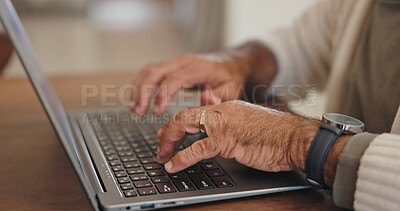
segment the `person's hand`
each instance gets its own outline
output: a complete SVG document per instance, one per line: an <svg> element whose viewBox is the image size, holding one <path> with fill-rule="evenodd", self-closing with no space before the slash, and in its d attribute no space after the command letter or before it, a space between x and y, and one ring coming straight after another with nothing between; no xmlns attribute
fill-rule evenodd
<svg viewBox="0 0 400 211"><path fill-rule="evenodd" d="M316 120L311 120L288 113L275 110L236 100L220 104L184 110L173 117L158 131L157 136L160 140L157 156L158 163L166 163L165 168L167 172L172 173L180 171L204 159L211 158L218 155L224 158L233 158L240 163L256 169L273 172L300 169L304 170L305 166L305 161L309 147L320 125L320 121ZM195 142L189 147L179 152L174 156L175 151L183 142L187 134L196 134L200 132L200 118L202 110L205 110L205 131L209 137Z"/></svg>
<svg viewBox="0 0 400 211"><path fill-rule="evenodd" d="M160 115L166 111L169 103L174 94L181 88L189 88L198 85L202 86L203 90L201 97L202 105L218 104L223 101L238 99L241 95L241 91L246 79L246 74L243 68L243 64L226 54L218 55L195 55L187 54L166 62L158 64L147 65L140 73L134 82L134 90L132 94L132 104L131 108L138 115L143 115L147 112L152 96L156 95L154 108L153 112Z"/></svg>

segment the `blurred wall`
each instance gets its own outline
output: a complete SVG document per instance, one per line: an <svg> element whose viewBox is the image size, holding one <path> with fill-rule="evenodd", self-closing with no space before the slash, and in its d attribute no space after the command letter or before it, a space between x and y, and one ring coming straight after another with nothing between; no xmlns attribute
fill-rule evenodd
<svg viewBox="0 0 400 211"><path fill-rule="evenodd" d="M235 46L251 38L256 38L262 36L269 31L281 27L285 27L289 26L293 19L300 15L318 0L243 0L226 0L226 15L225 38L225 46Z"/></svg>

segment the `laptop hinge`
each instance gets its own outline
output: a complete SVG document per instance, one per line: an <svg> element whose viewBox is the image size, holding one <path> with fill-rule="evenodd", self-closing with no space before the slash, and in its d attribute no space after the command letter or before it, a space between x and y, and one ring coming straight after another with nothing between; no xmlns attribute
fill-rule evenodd
<svg viewBox="0 0 400 211"><path fill-rule="evenodd" d="M93 163L91 156L84 139L82 133L81 129L80 129L78 121L74 116L72 119L70 115L69 117L74 134L75 135L79 153L81 157L80 163L82 168L82 170L87 177L88 181L92 187L93 193L101 193L106 191L106 190L99 178L100 178L98 174L97 170Z"/></svg>

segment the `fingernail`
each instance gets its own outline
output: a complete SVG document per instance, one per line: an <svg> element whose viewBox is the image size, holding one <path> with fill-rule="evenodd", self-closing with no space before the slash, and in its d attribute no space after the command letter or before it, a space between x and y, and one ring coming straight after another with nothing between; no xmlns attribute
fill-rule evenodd
<svg viewBox="0 0 400 211"><path fill-rule="evenodd" d="M162 128L160 128L157 132L156 134L157 138L161 138Z"/></svg>
<svg viewBox="0 0 400 211"><path fill-rule="evenodd" d="M135 112L137 115L141 115L141 110L139 106L138 106L136 107L135 108Z"/></svg>
<svg viewBox="0 0 400 211"><path fill-rule="evenodd" d="M215 97L216 104L220 104L222 100L220 100L222 99L216 96Z"/></svg>
<svg viewBox="0 0 400 211"><path fill-rule="evenodd" d="M168 162L164 165L164 166L167 171L170 170L171 170L172 166L172 162L170 161Z"/></svg>
<svg viewBox="0 0 400 211"><path fill-rule="evenodd" d="M159 105L155 105L153 111L153 112L158 114L159 112L160 114L160 106Z"/></svg>

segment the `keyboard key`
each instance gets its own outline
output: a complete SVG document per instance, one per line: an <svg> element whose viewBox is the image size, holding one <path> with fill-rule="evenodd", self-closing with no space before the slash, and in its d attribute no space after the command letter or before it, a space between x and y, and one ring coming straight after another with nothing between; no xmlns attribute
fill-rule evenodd
<svg viewBox="0 0 400 211"><path fill-rule="evenodd" d="M161 176L163 177L154 177L150 179L154 182L152 183L164 183L169 182L169 179L165 176Z"/></svg>
<svg viewBox="0 0 400 211"><path fill-rule="evenodd" d="M110 143L109 145L103 146L102 147L103 150L106 151L114 148L113 147Z"/></svg>
<svg viewBox="0 0 400 211"><path fill-rule="evenodd" d="M203 172L200 167L196 166L191 166L193 167L190 167L186 169L185 170L186 173L190 175L191 174L198 174Z"/></svg>
<svg viewBox="0 0 400 211"><path fill-rule="evenodd" d="M177 179L181 179L186 178L186 174L181 171L182 172L180 172L169 174L169 177L173 180Z"/></svg>
<svg viewBox="0 0 400 211"><path fill-rule="evenodd" d="M114 160L109 162L110 163L110 167L111 166L121 165L121 162L118 160Z"/></svg>
<svg viewBox="0 0 400 211"><path fill-rule="evenodd" d="M138 174L140 175L134 175L130 176L132 180L132 181L136 181L147 180L147 176L143 174Z"/></svg>
<svg viewBox="0 0 400 211"><path fill-rule="evenodd" d="M142 153L147 152L148 154L149 150L148 147L142 146L144 147L139 147L134 149L135 152L138 153Z"/></svg>
<svg viewBox="0 0 400 211"><path fill-rule="evenodd" d="M165 175L163 171L161 170L148 170L147 172L150 177L162 176Z"/></svg>
<svg viewBox="0 0 400 211"><path fill-rule="evenodd" d="M215 183L218 188L231 187L233 186L232 182L226 177L214 177L216 178L212 178L213 182Z"/></svg>
<svg viewBox="0 0 400 211"><path fill-rule="evenodd" d="M181 151L185 149L185 146L183 145L181 145L177 148L176 152L177 154L180 150Z"/></svg>
<svg viewBox="0 0 400 211"><path fill-rule="evenodd" d="M126 172L125 171L121 171L119 172L115 172L115 176L118 178L121 177L125 177L126 176Z"/></svg>
<svg viewBox="0 0 400 211"><path fill-rule="evenodd" d="M152 153L148 152L143 152L145 153L138 153L137 156L139 158L148 158L153 156Z"/></svg>
<svg viewBox="0 0 400 211"><path fill-rule="evenodd" d="M120 165L116 166L113 166L112 169L114 172L121 171L123 171L125 169Z"/></svg>
<svg viewBox="0 0 400 211"><path fill-rule="evenodd" d="M111 155L107 156L108 161L117 160L118 160L118 156L115 154L113 155Z"/></svg>
<svg viewBox="0 0 400 211"><path fill-rule="evenodd" d="M155 137L150 137L148 138L153 138L153 140L149 140L146 142L150 145L157 144L159 143L159 140Z"/></svg>
<svg viewBox="0 0 400 211"><path fill-rule="evenodd" d="M156 151L156 150L158 146L158 144L154 145L151 145L150 148L152 151Z"/></svg>
<svg viewBox="0 0 400 211"><path fill-rule="evenodd" d="M142 196L147 195L152 195L156 194L156 190L152 187L148 187L150 188L142 188L138 189L139 196L140 195Z"/></svg>
<svg viewBox="0 0 400 211"><path fill-rule="evenodd" d="M140 174L144 173L144 170L142 168L138 167L136 168L127 168L127 170L128 174L132 175L133 174Z"/></svg>
<svg viewBox="0 0 400 211"><path fill-rule="evenodd" d="M115 150L120 151L126 151L131 149L130 146L119 146L115 148L117 149Z"/></svg>
<svg viewBox="0 0 400 211"><path fill-rule="evenodd" d="M195 190L195 188L193 184L190 180L186 179L182 180L174 180L173 182L180 192L181 191L190 191Z"/></svg>
<svg viewBox="0 0 400 211"><path fill-rule="evenodd" d="M174 186L169 182L167 183L157 184L155 185L158 190L161 194L168 193L176 192L176 190Z"/></svg>
<svg viewBox="0 0 400 211"><path fill-rule="evenodd" d="M218 169L218 167L215 163L211 163L209 164L202 164L201 166L205 171L210 170L214 170Z"/></svg>
<svg viewBox="0 0 400 211"><path fill-rule="evenodd" d="M145 147L146 146L145 142L132 142L131 145L133 148Z"/></svg>
<svg viewBox="0 0 400 211"><path fill-rule="evenodd" d="M122 146L120 147L124 146L128 146L130 144L126 141L119 141L117 142L113 142L116 147Z"/></svg>
<svg viewBox="0 0 400 211"><path fill-rule="evenodd" d="M116 154L116 151L113 149L109 149L104 152L107 156L111 155Z"/></svg>
<svg viewBox="0 0 400 211"><path fill-rule="evenodd" d="M146 170L148 170L161 169L161 165L156 163L152 163L148 164L145 164L143 165Z"/></svg>
<svg viewBox="0 0 400 211"><path fill-rule="evenodd" d="M126 190L128 191L124 191L124 195L127 197L133 197L137 196L136 192L133 190Z"/></svg>
<svg viewBox="0 0 400 211"><path fill-rule="evenodd" d="M117 153L119 154L118 155L121 157L127 156L131 156L135 154L134 153L133 151L121 151Z"/></svg>
<svg viewBox="0 0 400 211"><path fill-rule="evenodd" d="M126 184L121 184L121 189L124 190L128 190L133 189L133 187L132 183L124 183Z"/></svg>
<svg viewBox="0 0 400 211"><path fill-rule="evenodd" d="M151 158L141 158L140 160L142 164L152 163L156 163L156 159L153 157L149 157Z"/></svg>
<svg viewBox="0 0 400 211"><path fill-rule="evenodd" d="M124 162L128 162L137 161L136 157L132 156L128 157L121 157L121 161Z"/></svg>
<svg viewBox="0 0 400 211"><path fill-rule="evenodd" d="M140 164L137 162L125 162L124 164L125 168L131 168L140 167Z"/></svg>
<svg viewBox="0 0 400 211"><path fill-rule="evenodd" d="M203 160L198 163L200 164L209 164L213 163L213 160L211 159L205 159L207 160Z"/></svg>
<svg viewBox="0 0 400 211"><path fill-rule="evenodd" d="M134 182L135 187L137 188L141 188L150 187L152 186L151 182L146 180L147 181L140 181Z"/></svg>
<svg viewBox="0 0 400 211"><path fill-rule="evenodd" d="M200 190L205 189L211 189L215 187L208 177L203 174L197 174L195 175L191 175L190 177L198 189L199 188Z"/></svg>
<svg viewBox="0 0 400 211"><path fill-rule="evenodd" d="M209 170L211 171L206 171L206 173L209 177L213 177L224 176L224 173L220 170Z"/></svg>
<svg viewBox="0 0 400 211"><path fill-rule="evenodd" d="M119 178L117 179L120 184L131 182L130 181L128 177L121 177L123 178Z"/></svg>

